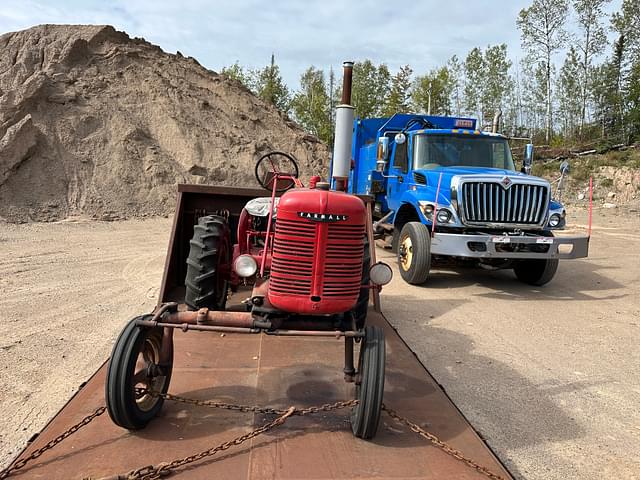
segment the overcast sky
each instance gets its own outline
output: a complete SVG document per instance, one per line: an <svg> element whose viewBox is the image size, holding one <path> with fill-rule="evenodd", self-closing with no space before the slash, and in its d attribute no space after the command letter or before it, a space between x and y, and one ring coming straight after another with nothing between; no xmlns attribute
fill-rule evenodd
<svg viewBox="0 0 640 480"><path fill-rule="evenodd" d="M372 0L349 1L345 0L261 0L206 1L202 0L130 0L126 1L74 0L0 0L0 34L44 23L74 23L109 24L133 36L142 37L169 52L195 57L201 64L216 71L237 61L242 65L253 68L265 66L274 52L286 83L297 89L300 74L310 65L326 69L332 66L338 71L343 60L361 60L368 58L377 63L386 63L394 72L400 65L409 64L418 75L442 64L454 53L463 59L474 46L485 47L490 44L507 43L510 56L513 61L521 57L520 36L515 23L519 10L530 5L531 0L476 0L469 2L426 0L399 2ZM622 0L613 0L607 11L619 10Z"/></svg>

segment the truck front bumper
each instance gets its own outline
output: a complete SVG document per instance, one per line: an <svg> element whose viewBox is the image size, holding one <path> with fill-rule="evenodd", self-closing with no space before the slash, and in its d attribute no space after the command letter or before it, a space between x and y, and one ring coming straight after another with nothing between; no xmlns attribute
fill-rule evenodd
<svg viewBox="0 0 640 480"><path fill-rule="evenodd" d="M585 236L565 237L546 237L529 235L525 236L493 235L488 234L472 235L445 233L436 233L431 242L431 255L438 255L477 258L531 259L547 259L551 258L564 259L584 258L588 256L589 237Z"/></svg>

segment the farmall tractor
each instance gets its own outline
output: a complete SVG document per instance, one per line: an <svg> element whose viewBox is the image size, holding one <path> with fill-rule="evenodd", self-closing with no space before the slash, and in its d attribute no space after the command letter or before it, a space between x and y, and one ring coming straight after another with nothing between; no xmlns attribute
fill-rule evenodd
<svg viewBox="0 0 640 480"><path fill-rule="evenodd" d="M178 203L159 303L154 313L137 317L130 321L116 341L108 366L106 385L106 405L111 418L117 425L130 430L142 429L159 412L170 383L173 363L173 329L221 332L265 333L272 335L287 335L344 337L345 350L344 374L346 382L355 382L355 395L359 402L353 408L350 419L354 436L366 439L375 436L381 411L385 372L385 343L382 329L366 323L370 291L391 281L391 268L383 263L372 264L370 250L374 249L370 205L357 196L345 193L350 161L353 109L350 105L351 63L345 63L343 105L338 107L332 177L335 189L313 177L308 188L304 188L298 178L298 167L293 157L281 152L268 153L257 162L255 170L257 181L272 194L262 198L250 189L180 185ZM246 297L240 309L225 310L230 291ZM360 345L357 366L354 361L354 343Z"/></svg>

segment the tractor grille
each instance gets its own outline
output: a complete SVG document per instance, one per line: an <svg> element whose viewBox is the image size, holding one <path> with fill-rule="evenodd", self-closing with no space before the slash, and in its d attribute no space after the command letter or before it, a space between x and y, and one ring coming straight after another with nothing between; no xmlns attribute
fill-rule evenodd
<svg viewBox="0 0 640 480"><path fill-rule="evenodd" d="M313 263L316 234L316 224L312 222L296 221L277 219L276 224L276 231L273 249L270 282L269 288L273 291L281 294L310 295L313 267Z"/></svg>
<svg viewBox="0 0 640 480"><path fill-rule="evenodd" d="M279 218L276 222L276 230L273 251L269 291L282 295L293 295L308 298L313 295L338 299L357 298L360 289L362 269L364 225L348 225L337 223L321 223L299 219L293 221ZM321 258L323 254L325 261L314 266L315 258ZM326 241L316 242L316 238L321 239L326 235Z"/></svg>
<svg viewBox="0 0 640 480"><path fill-rule="evenodd" d="M328 225L328 240L325 246L326 258L325 256L323 293L323 297L357 297L360 290L361 284L363 249L363 239L365 231L363 225L347 225L336 223Z"/></svg>
<svg viewBox="0 0 640 480"><path fill-rule="evenodd" d="M458 200L465 223L529 224L534 225L542 223L547 211L549 200L548 188L542 185L520 184L514 183L506 190L500 183L482 182L465 182L462 186L462 193Z"/></svg>

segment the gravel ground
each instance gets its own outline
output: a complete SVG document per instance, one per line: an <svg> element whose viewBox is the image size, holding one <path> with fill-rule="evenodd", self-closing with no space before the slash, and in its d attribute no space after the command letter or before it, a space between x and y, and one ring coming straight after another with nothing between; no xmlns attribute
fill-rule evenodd
<svg viewBox="0 0 640 480"><path fill-rule="evenodd" d="M383 291L383 311L405 340L466 416L517 478L553 480L640 479L640 349L640 217L635 213L622 216L609 210L596 211L589 258L563 261L553 282L542 288L533 288L517 282L512 271L436 270L425 286L417 287L403 283L397 274L392 285ZM388 252L380 252L380 258L393 260ZM587 224L583 213L577 221Z"/></svg>
<svg viewBox="0 0 640 480"><path fill-rule="evenodd" d="M395 327L518 479L565 479L640 478L640 379L638 346L640 339L640 260L638 250L640 219L636 213L623 215L608 212L596 216L590 259L564 261L553 283L539 290L517 283L511 272L453 271L437 270L424 288L406 285L398 275L383 293L383 308ZM107 357L114 339L128 319L151 308L157 298L170 226L167 218L110 223L74 220L50 224L0 225L0 465L5 465L47 422ZM390 253L379 250L379 257L391 259Z"/></svg>
<svg viewBox="0 0 640 480"><path fill-rule="evenodd" d="M0 465L4 465L20 451L30 437L41 430L47 422L108 356L116 337L128 319L138 314L148 312L154 305L158 294L170 228L170 220L166 219L113 222L67 221L50 224L31 224L19 225L0 223Z"/></svg>

